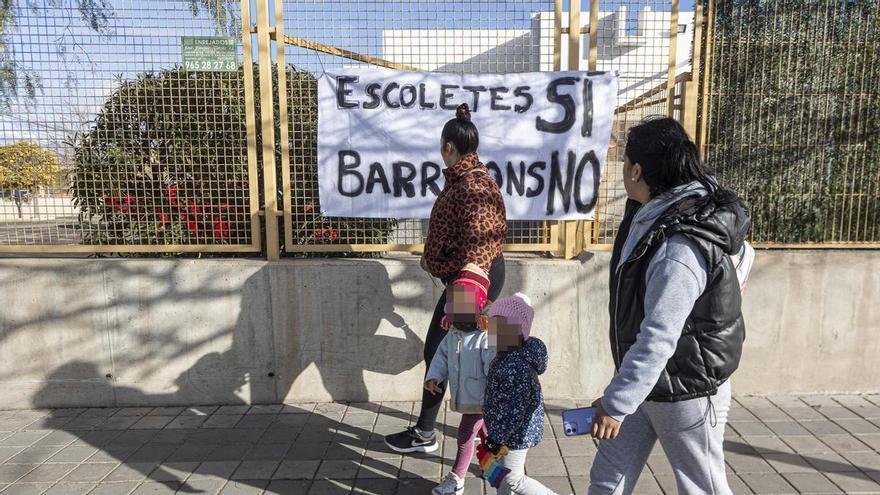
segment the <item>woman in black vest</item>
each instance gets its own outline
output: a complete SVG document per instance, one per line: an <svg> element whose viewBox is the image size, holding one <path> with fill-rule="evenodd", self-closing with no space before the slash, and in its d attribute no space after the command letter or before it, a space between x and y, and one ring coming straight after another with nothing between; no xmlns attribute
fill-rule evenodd
<svg viewBox="0 0 880 495"><path fill-rule="evenodd" d="M656 441L660 441L675 472L679 494L731 494L726 478L722 441L731 398L729 377L738 366L745 332L741 309L740 286L731 256L739 253L750 225L749 213L735 194L719 188L682 126L672 118L653 118L629 130L624 163L624 182L628 197L627 211L615 242L611 268L610 339L616 374L598 401L592 436L601 440L591 472L590 494L630 494Z"/></svg>

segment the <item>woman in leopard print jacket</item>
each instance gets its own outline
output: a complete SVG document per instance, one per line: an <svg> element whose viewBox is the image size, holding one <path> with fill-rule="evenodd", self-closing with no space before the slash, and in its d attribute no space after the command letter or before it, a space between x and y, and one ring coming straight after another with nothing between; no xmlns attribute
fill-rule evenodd
<svg viewBox="0 0 880 495"><path fill-rule="evenodd" d="M502 251L507 232L505 204L499 187L487 169L479 160L476 152L479 142L478 130L471 121L468 106L463 104L456 109L456 117L447 122L441 134L441 154L446 165L443 172L446 180L445 186L439 195L432 210L422 263L424 269L447 285L456 280L468 264L477 265L488 274L489 285L487 297L490 302L499 295L504 283L504 262ZM403 432L387 436L386 443L397 452L430 452L438 448L434 426L445 392L445 384L441 384L442 393L433 394L427 390L423 391L421 411L417 424ZM424 357L428 367L445 333L441 326L446 304L446 290L437 303L425 342Z"/></svg>

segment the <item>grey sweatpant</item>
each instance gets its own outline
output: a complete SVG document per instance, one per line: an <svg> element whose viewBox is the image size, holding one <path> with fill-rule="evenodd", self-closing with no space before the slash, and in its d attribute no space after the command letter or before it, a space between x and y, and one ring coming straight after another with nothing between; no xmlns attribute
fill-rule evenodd
<svg viewBox="0 0 880 495"><path fill-rule="evenodd" d="M497 490L498 495L556 495L554 492L539 482L526 476L525 473L525 462L528 449L521 449L519 450L511 450L499 460L499 463L512 471L502 480Z"/></svg>
<svg viewBox="0 0 880 495"><path fill-rule="evenodd" d="M658 439L673 469L679 494L732 495L726 477L723 447L724 430L730 406L731 396L730 380L721 385L715 396L670 403L662 402L644 402L635 413L625 418L616 439L600 441L597 454L590 473L589 495L626 495L631 494L653 448Z"/></svg>

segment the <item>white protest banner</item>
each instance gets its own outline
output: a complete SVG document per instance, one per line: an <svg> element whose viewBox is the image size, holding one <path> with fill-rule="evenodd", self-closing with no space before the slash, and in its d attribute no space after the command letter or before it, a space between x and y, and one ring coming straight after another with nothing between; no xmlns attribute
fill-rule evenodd
<svg viewBox="0 0 880 495"><path fill-rule="evenodd" d="M502 188L509 220L592 219L608 147L615 106L618 76L617 72L547 72L500 74L447 74L368 68L326 73L318 80L318 171L321 211L325 216L416 218L429 218L431 208L444 183L440 136L444 123L455 116L455 107L466 102L480 134L479 155Z"/></svg>

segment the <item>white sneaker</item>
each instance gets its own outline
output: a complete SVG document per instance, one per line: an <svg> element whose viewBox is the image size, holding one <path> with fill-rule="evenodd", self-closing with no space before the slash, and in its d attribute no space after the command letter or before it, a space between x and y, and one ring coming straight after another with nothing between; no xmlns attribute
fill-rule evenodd
<svg viewBox="0 0 880 495"><path fill-rule="evenodd" d="M459 477L453 473L451 471L440 484L432 490L432 495L461 495L464 491L464 479Z"/></svg>

